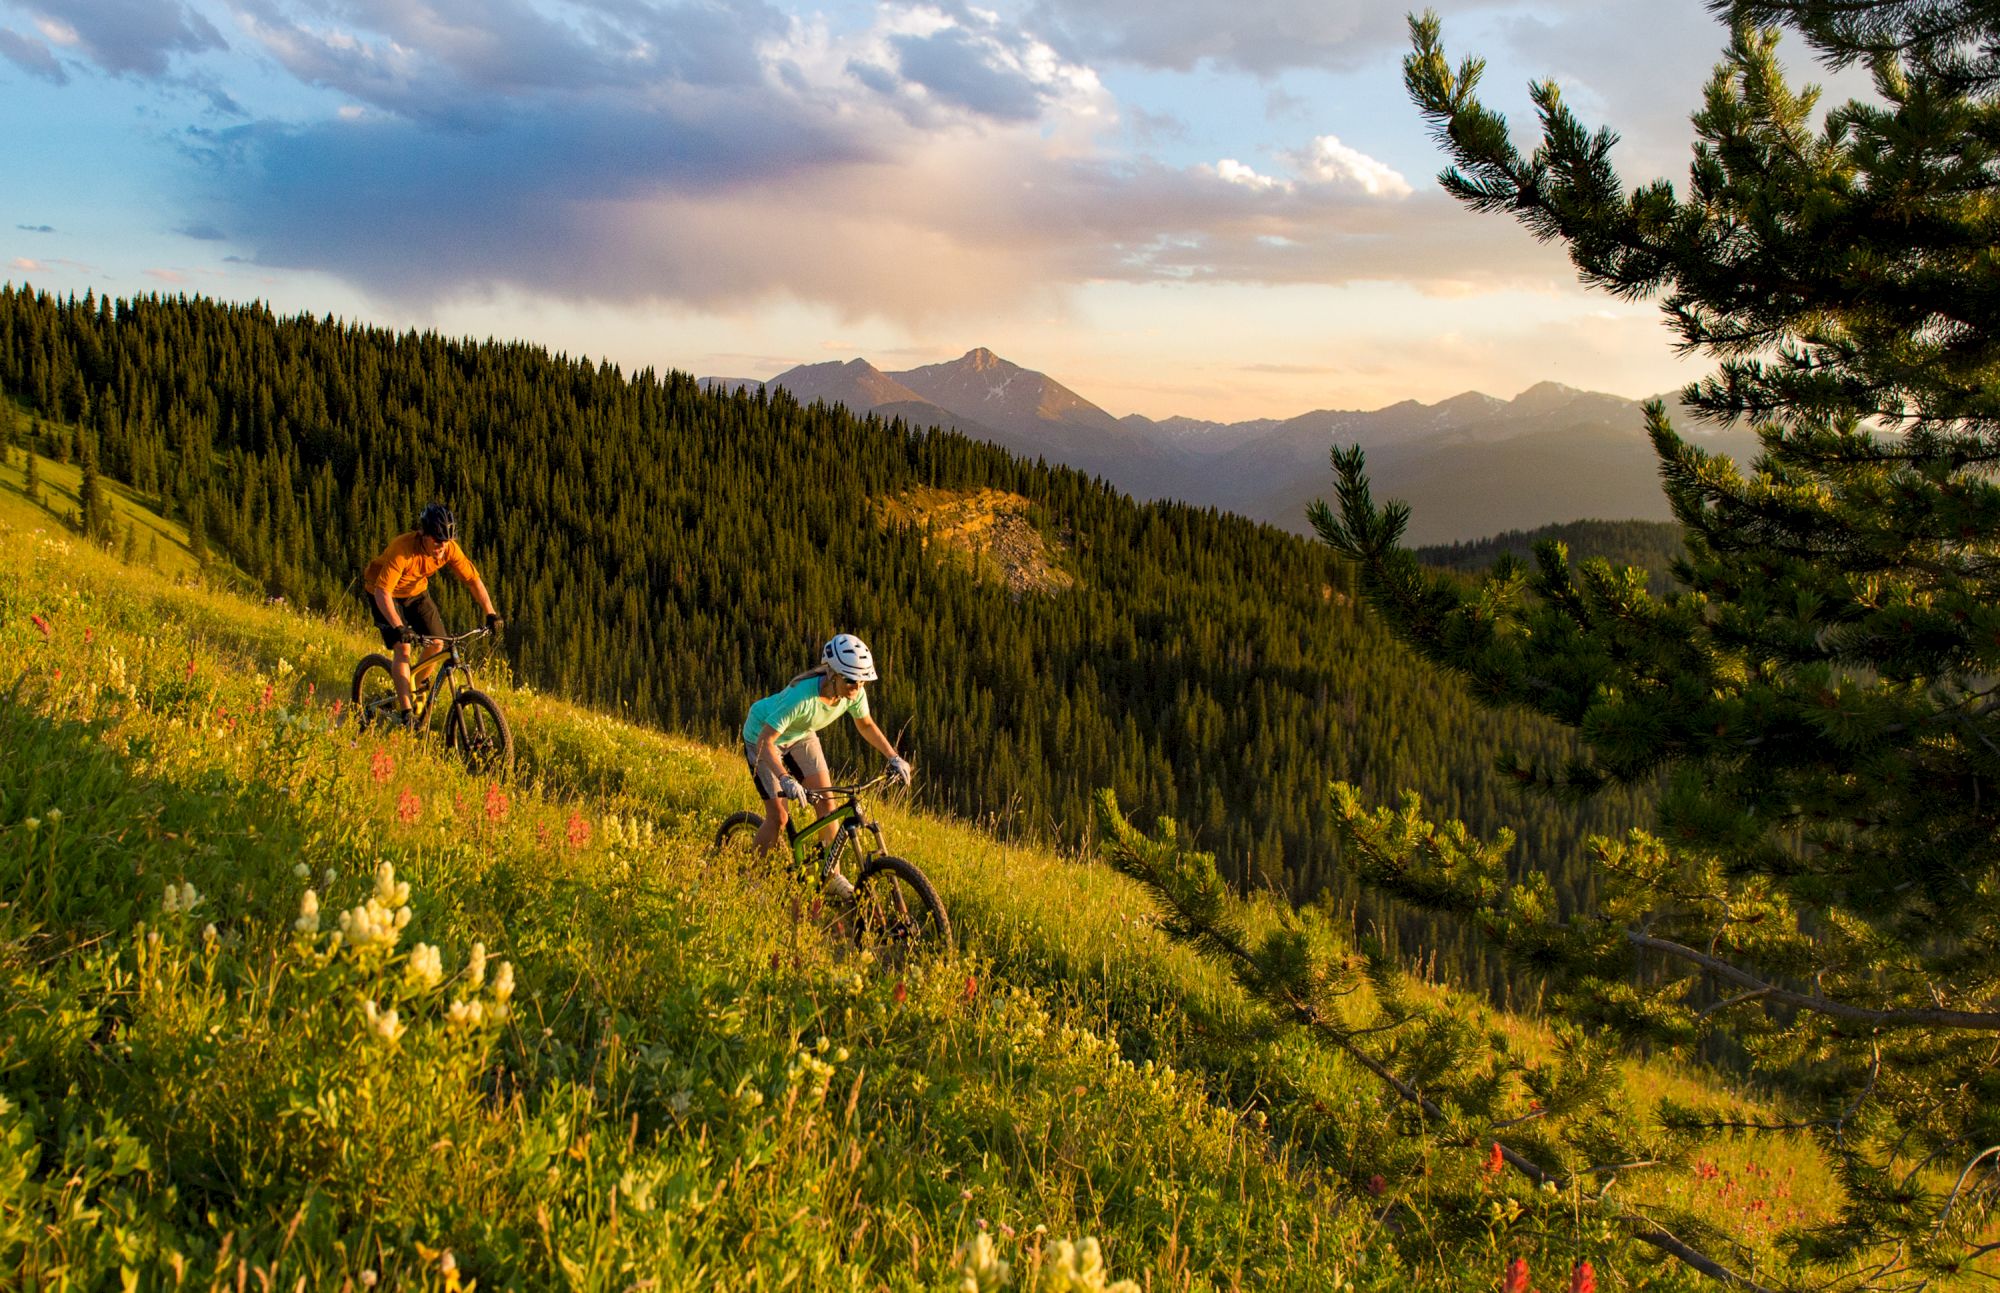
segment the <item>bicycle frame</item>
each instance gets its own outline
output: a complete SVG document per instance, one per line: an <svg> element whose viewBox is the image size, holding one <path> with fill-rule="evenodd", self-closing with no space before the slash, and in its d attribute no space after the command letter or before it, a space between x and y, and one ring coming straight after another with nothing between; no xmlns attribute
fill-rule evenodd
<svg viewBox="0 0 2000 1293"><path fill-rule="evenodd" d="M785 827L795 870L808 875L812 869L807 856L813 838L826 830L833 830L832 838L825 843L822 871L829 871L835 866L850 841L865 832L873 837L874 853L886 852L879 824L868 818L861 806L859 795L879 782L880 778L860 786L832 787L817 793L846 796L846 800L803 826L798 826L789 814Z"/></svg>
<svg viewBox="0 0 2000 1293"><path fill-rule="evenodd" d="M473 633L439 639L426 639L440 643L437 650L410 665L413 682L418 671L441 660L423 691L420 704L415 705L413 716L419 727L427 731L440 694L448 685L454 702L461 692L473 685L474 680L470 666L464 663L459 654L459 642L481 634L482 630Z"/></svg>

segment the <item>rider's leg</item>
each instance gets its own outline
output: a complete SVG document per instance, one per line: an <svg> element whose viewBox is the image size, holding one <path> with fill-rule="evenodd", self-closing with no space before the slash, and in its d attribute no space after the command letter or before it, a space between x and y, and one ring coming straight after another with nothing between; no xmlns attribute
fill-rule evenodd
<svg viewBox="0 0 2000 1293"><path fill-rule="evenodd" d="M412 598L400 600L398 605L405 622L427 637L437 638L444 637L445 629L441 613L427 591ZM423 654L413 676L415 688L427 687L430 679L442 662L442 654L433 643L425 642L419 645Z"/></svg>
<svg viewBox="0 0 2000 1293"><path fill-rule="evenodd" d="M771 797L764 800L763 822L755 836L754 849L757 854L768 853L784 836L789 815L783 798Z"/></svg>
<svg viewBox="0 0 2000 1293"><path fill-rule="evenodd" d="M390 670L395 686L398 708L405 714L410 713L413 703L413 691L410 664L410 647L408 643L398 642L392 649Z"/></svg>

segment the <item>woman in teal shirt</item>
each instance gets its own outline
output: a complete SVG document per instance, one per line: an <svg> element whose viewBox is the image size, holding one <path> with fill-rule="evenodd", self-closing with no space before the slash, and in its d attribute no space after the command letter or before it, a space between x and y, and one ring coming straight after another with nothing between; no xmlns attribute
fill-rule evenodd
<svg viewBox="0 0 2000 1293"><path fill-rule="evenodd" d="M913 770L871 718L864 684L879 678L869 648L857 636L842 633L827 641L818 667L792 680L784 689L753 703L742 731L745 759L765 806L764 821L754 840L759 854L776 845L788 822L787 802L806 802L810 792L823 791L833 784L816 732L848 713L864 739L887 758L889 774L907 786Z"/></svg>

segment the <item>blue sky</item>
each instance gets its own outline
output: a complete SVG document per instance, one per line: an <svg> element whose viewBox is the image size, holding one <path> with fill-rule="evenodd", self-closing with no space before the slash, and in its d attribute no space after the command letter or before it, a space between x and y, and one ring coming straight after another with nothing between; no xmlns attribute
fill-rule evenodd
<svg viewBox="0 0 2000 1293"><path fill-rule="evenodd" d="M981 344L1056 377L1112 411L1234 419L1443 397L1471 387L1507 397L1542 379L1641 396L1688 379L1651 307L1584 293L1561 256L1503 220L1464 213L1435 189L1441 159L1400 87L1404 10L1357 0L1055 0L811 5L784 0L0 0L0 256L7 279L61 292L187 291L386 324L530 340L631 365L763 378L795 363L865 355L886 369L936 361ZM1699 3L1453 0L1440 6L1450 49L1488 58L1487 97L1524 123L1527 80L1553 74L1580 114L1618 129L1628 179L1685 175L1688 115L1725 36Z"/></svg>

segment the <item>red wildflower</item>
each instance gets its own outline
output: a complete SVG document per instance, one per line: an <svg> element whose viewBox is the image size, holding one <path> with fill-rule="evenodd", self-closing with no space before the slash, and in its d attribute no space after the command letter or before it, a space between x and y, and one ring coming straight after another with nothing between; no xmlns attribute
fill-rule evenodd
<svg viewBox="0 0 2000 1293"><path fill-rule="evenodd" d="M1524 1258L1516 1257L1509 1265L1503 1278L1502 1293L1530 1293L1530 1279L1528 1266Z"/></svg>
<svg viewBox="0 0 2000 1293"><path fill-rule="evenodd" d="M1505 1164L1504 1154L1501 1146L1498 1142L1494 1142L1484 1167L1485 1174L1490 1177L1499 1175Z"/></svg>
<svg viewBox="0 0 2000 1293"><path fill-rule="evenodd" d="M263 688L259 709L260 713L268 709L272 702L273 696L273 685L268 683Z"/></svg>
<svg viewBox="0 0 2000 1293"><path fill-rule="evenodd" d="M1386 1180L1380 1173L1371 1175L1366 1186L1371 1196L1380 1197L1386 1190Z"/></svg>
<svg viewBox="0 0 2000 1293"><path fill-rule="evenodd" d="M964 999L970 1001L976 996L977 988L976 976L968 975L965 981L963 992Z"/></svg>
<svg viewBox="0 0 2000 1293"><path fill-rule="evenodd" d="M386 783L394 774L394 761L385 749L378 748L371 754L371 771L374 781L378 784Z"/></svg>
<svg viewBox="0 0 2000 1293"><path fill-rule="evenodd" d="M775 973L780 969L781 963L780 953L774 950L770 955L770 969Z"/></svg>
<svg viewBox="0 0 2000 1293"><path fill-rule="evenodd" d="M308 683L307 702L311 703L316 694L316 683ZM336 699L336 715L341 701Z"/></svg>
<svg viewBox="0 0 2000 1293"><path fill-rule="evenodd" d="M582 848L588 845L591 837L591 824L580 813L573 810L566 824L566 834L568 842L572 848Z"/></svg>
<svg viewBox="0 0 2000 1293"><path fill-rule="evenodd" d="M507 819L509 811L509 801L507 795L500 790L496 782L490 782L484 797L484 814L487 821L493 823L501 823Z"/></svg>
<svg viewBox="0 0 2000 1293"><path fill-rule="evenodd" d="M1574 1267L1570 1283L1570 1293L1596 1293L1596 1281L1593 1266L1587 1259L1579 1262Z"/></svg>
<svg viewBox="0 0 2000 1293"><path fill-rule="evenodd" d="M405 824L413 824L421 814L421 803L419 797L406 788L401 791L397 803L398 818Z"/></svg>
<svg viewBox="0 0 2000 1293"><path fill-rule="evenodd" d="M47 640L52 637L52 630L48 622L40 614L31 614L31 621Z"/></svg>
<svg viewBox="0 0 2000 1293"><path fill-rule="evenodd" d="M191 656L186 667L186 676L190 681L195 675L197 666L195 658Z"/></svg>
<svg viewBox="0 0 2000 1293"><path fill-rule="evenodd" d="M86 626L85 635L85 641L86 645L90 645L94 640L94 630L91 626Z"/></svg>
<svg viewBox="0 0 2000 1293"><path fill-rule="evenodd" d="M895 985L892 995L893 1002L900 1006L906 1002L908 994L906 982L899 980Z"/></svg>
<svg viewBox="0 0 2000 1293"><path fill-rule="evenodd" d="M340 718L344 705L344 700L337 698L332 709L332 717L337 722Z"/></svg>

